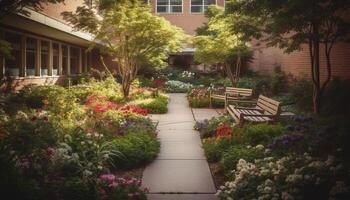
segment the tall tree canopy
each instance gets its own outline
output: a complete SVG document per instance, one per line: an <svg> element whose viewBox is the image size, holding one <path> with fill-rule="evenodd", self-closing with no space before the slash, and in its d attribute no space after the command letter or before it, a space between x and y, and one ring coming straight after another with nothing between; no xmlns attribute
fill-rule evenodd
<svg viewBox="0 0 350 200"><path fill-rule="evenodd" d="M300 50L302 44L308 44L310 55L310 66L314 88L313 98L314 104L314 112L319 113L321 102L321 96L325 88L330 81L332 72L331 63L331 52L335 43L339 41L344 41L349 39L350 25L346 18L346 14L349 10L350 5L350 1L346 0L310 0L306 1L296 0L251 0L247 1L235 0L229 0L227 3L227 13L233 20L230 27L233 32L242 34L244 38L256 38L266 42L270 46L276 46L282 48L288 53L296 50ZM324 44L325 48L324 52L327 60L327 70L326 79L322 84L320 80L320 44Z"/></svg>
<svg viewBox="0 0 350 200"><path fill-rule="evenodd" d="M230 22L224 14L224 9L216 6L210 6L206 14L208 18L208 23L196 30L198 34L194 39L194 45L196 49L194 56L196 61L204 64L215 65L219 65L224 66L226 73L230 80L232 85L235 86L239 78L240 74L241 61L241 57L247 50L247 46L246 44L239 34L233 34L230 31L228 22ZM231 64L234 59L236 60L235 73L233 75L231 68Z"/></svg>
<svg viewBox="0 0 350 200"><path fill-rule="evenodd" d="M103 15L101 19L86 16L79 12L75 14L71 13L65 13L66 18L79 29L83 29L95 34L95 44L99 42L101 50L113 58L117 65L117 75L121 78L124 97L128 97L129 93L130 87L140 68L147 66L160 67L165 65L165 61L169 53L179 51L184 47L186 36L182 30L170 24L170 22L159 16L152 14L150 7L141 3L140 1L119 1L108 5L110 6L103 9ZM85 23L87 19L91 19L89 23Z"/></svg>

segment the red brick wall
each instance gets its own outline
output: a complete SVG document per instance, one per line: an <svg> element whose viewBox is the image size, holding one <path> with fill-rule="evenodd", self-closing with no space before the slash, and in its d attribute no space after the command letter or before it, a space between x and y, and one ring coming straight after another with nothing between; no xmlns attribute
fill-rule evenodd
<svg viewBox="0 0 350 200"><path fill-rule="evenodd" d="M159 15L170 21L172 24L177 26L183 29L187 34L194 35L197 28L207 21L203 13L191 13L190 10L190 0L183 0L183 4L182 13L158 13L158 16ZM150 2L153 12L155 12L156 8L156 0L152 0L148 1ZM217 0L217 5L224 7L224 0Z"/></svg>
<svg viewBox="0 0 350 200"><path fill-rule="evenodd" d="M63 20L63 18L60 14L64 11L75 11L78 6L82 6L84 2L84 0L65 0L64 3L54 4L43 4L43 9L42 13L50 17L58 20L62 22L67 24L67 21Z"/></svg>
<svg viewBox="0 0 350 200"><path fill-rule="evenodd" d="M264 73L269 73L273 71L274 66L279 65L285 72L294 76L301 76L305 75L310 77L311 73L311 67L308 46L303 44L301 51L296 51L290 54L286 54L280 49L272 47L268 48L260 48L254 52L254 58L252 62L248 64L250 69ZM332 59L332 73L333 77L338 77L350 80L350 44L340 43L335 45L331 55ZM324 50L324 46L320 46L320 51L321 75L321 80L324 80L326 77L326 60Z"/></svg>

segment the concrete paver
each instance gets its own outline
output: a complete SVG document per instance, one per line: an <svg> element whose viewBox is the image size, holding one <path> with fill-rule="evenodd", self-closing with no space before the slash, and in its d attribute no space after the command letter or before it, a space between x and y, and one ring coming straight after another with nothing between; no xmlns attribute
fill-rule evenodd
<svg viewBox="0 0 350 200"><path fill-rule="evenodd" d="M213 109L201 108L194 108L192 109L194 117L196 121L199 121L207 119L211 119L212 117L216 117L220 116L220 115L217 110Z"/></svg>
<svg viewBox="0 0 350 200"><path fill-rule="evenodd" d="M218 198L213 194L149 194L147 195L149 200L217 200Z"/></svg>
<svg viewBox="0 0 350 200"><path fill-rule="evenodd" d="M216 190L208 164L204 155L204 151L201 147L199 133L193 130L194 120L192 112L188 105L185 94L169 94L170 98L170 102L168 106L168 113L163 115L151 115L152 120L158 120L158 137L161 142L161 149L159 154L155 161L146 168L143 175L143 186L149 189L150 193L149 195L150 199L156 199L173 200L171 199L183 200L190 199L213 200L217 199L214 195ZM197 193L195 194L163 194L161 193ZM200 113L203 115L208 113Z"/></svg>
<svg viewBox="0 0 350 200"><path fill-rule="evenodd" d="M214 193L216 192L214 184L212 178L211 173L206 160L161 160L157 159L146 168L144 172L144 177L143 184L148 188L151 193L176 193L180 192L185 193Z"/></svg>

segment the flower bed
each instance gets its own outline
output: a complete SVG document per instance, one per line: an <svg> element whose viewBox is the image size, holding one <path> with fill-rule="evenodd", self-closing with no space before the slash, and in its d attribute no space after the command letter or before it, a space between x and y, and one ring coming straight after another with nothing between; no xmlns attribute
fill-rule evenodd
<svg viewBox="0 0 350 200"><path fill-rule="evenodd" d="M119 170L137 168L154 159L159 152L160 144L156 136L156 131L152 122L147 116L149 110L133 105L128 105L116 95L120 91L112 87L108 89L101 86L111 84L108 80L103 83L94 82L89 85L84 85L87 89L83 90L81 85L68 88L57 86L44 86L28 88L18 94L10 94L4 98L4 110L0 108L0 178L1 190L6 197L9 193L13 199L126 199L146 199L145 190L138 179L125 179L115 175ZM131 99L141 99L149 95L136 90ZM100 88L95 91L90 88Z"/></svg>
<svg viewBox="0 0 350 200"><path fill-rule="evenodd" d="M346 199L350 198L349 175L349 159L347 155L349 148L345 141L348 137L349 125L328 119L321 119L299 116L284 119L280 124L247 124L243 126L233 123L224 117L198 122L195 127L201 133L203 146L206 155L217 181L222 175L227 182L219 182L223 185L218 188L217 194L219 198L228 200L237 199ZM217 170L218 166L222 169Z"/></svg>

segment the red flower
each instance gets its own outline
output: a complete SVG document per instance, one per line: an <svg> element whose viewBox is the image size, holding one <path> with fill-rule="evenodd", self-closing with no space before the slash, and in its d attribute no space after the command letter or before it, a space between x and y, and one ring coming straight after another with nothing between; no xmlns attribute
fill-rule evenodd
<svg viewBox="0 0 350 200"><path fill-rule="evenodd" d="M35 116L34 115L31 119L31 121L36 121L38 118Z"/></svg>
<svg viewBox="0 0 350 200"><path fill-rule="evenodd" d="M230 126L226 125L222 125L218 127L216 131L217 138L218 137L228 137L232 135L232 130Z"/></svg>
<svg viewBox="0 0 350 200"><path fill-rule="evenodd" d="M48 121L48 117L46 116L45 115L42 119L42 120L47 121Z"/></svg>

